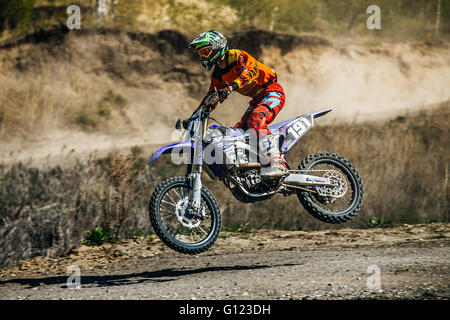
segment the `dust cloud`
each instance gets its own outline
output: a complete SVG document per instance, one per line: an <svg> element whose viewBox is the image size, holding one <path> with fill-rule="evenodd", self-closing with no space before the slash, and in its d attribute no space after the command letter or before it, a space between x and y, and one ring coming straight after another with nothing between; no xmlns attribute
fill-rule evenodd
<svg viewBox="0 0 450 320"><path fill-rule="evenodd" d="M280 59L279 66L275 66L279 71L280 82L284 85L286 96L286 107L276 120L283 120L297 115L331 107L334 111L323 119L337 121L356 122L385 119L401 114L431 108L450 99L450 50L446 48L431 48L398 44L400 45L386 45L373 49L354 46L340 49L328 48L321 52L315 52L296 50L281 58L274 58L272 53L268 59L273 65Z"/></svg>

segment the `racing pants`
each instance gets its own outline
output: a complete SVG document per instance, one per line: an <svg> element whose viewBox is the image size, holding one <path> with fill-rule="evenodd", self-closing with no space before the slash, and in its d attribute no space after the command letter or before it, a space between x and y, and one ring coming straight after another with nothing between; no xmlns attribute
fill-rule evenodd
<svg viewBox="0 0 450 320"><path fill-rule="evenodd" d="M254 129L260 137L271 133L267 126L269 124L273 121L279 112L283 107L285 103L285 95L282 86L276 82L267 86L264 91L250 101L249 106L239 122L233 127L245 130L250 129Z"/></svg>

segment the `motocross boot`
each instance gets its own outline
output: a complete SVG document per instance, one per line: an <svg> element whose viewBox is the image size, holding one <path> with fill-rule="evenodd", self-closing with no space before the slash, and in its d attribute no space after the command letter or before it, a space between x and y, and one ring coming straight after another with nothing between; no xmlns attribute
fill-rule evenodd
<svg viewBox="0 0 450 320"><path fill-rule="evenodd" d="M259 144L261 155L266 158L269 162L269 166L261 168L261 176L265 179L271 180L279 178L288 173L288 169L287 169L280 152L279 143L279 135L267 135L260 138Z"/></svg>

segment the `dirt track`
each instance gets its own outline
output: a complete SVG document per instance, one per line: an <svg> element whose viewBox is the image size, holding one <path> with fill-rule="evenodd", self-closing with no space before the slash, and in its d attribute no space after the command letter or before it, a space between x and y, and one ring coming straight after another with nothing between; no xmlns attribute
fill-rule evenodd
<svg viewBox="0 0 450 320"><path fill-rule="evenodd" d="M434 223L427 225L404 225L393 228L380 228L365 230L346 229L337 231L261 231L244 234L222 232L215 246L208 252L195 256L181 255L165 248L155 237L139 238L124 241L119 244L96 247L81 247L64 257L54 259L38 257L6 269L0 269L0 299L221 299L430 299L450 299L450 286L449 224ZM66 268L71 265L77 265L81 271L81 289L67 289L67 282L69 275ZM376 288L377 278L375 270L379 270L380 291Z"/></svg>

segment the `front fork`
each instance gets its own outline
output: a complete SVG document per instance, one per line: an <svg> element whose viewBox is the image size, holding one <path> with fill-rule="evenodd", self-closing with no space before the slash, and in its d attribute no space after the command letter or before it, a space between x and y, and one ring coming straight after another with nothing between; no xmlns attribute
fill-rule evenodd
<svg viewBox="0 0 450 320"><path fill-rule="evenodd" d="M201 177L201 172L197 172L193 174L192 183L192 197L190 201L195 208L200 208L201 200L201 190L202 186Z"/></svg>
<svg viewBox="0 0 450 320"><path fill-rule="evenodd" d="M207 128L208 119L206 118L202 120L202 124L198 133L194 137L194 148L190 163L187 167L186 176L189 180L189 190L185 190L184 197L189 197L189 203L195 208L200 208L201 202L201 195L202 183L201 179L202 175L203 155L203 138ZM194 163L196 167L194 172Z"/></svg>

